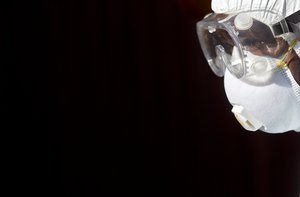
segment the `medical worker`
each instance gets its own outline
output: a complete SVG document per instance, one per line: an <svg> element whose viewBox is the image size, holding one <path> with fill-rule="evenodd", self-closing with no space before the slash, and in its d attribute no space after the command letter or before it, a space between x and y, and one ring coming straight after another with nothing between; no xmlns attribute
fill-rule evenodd
<svg viewBox="0 0 300 197"><path fill-rule="evenodd" d="M260 130L270 133L281 133L293 130L300 132L300 41L300 0L212 0L212 8L213 12L205 16L203 20L197 23L197 31L201 46L209 65L215 74L224 78L225 91L228 99L232 106L232 112L243 127L247 130L253 131Z"/></svg>

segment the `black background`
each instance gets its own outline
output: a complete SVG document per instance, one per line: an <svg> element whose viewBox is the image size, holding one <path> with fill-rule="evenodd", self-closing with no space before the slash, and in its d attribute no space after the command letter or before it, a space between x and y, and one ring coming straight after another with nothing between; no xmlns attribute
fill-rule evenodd
<svg viewBox="0 0 300 197"><path fill-rule="evenodd" d="M272 135L261 132L251 132L243 130L230 112L231 107L226 98L222 79L213 74L204 59L197 38L195 24L210 10L208 1L204 2L198 8L185 6L184 1L160 0L101 0L73 1L51 1L36 4L25 2L12 6L8 18L9 34L6 65L2 79L8 92L10 105L5 106L7 121L12 132L19 131L19 138L29 139L24 146L16 150L18 154L10 157L21 157L14 165L23 178L17 179L22 183L29 183L24 191L42 196L225 196L299 197L300 189L300 135L294 132Z"/></svg>

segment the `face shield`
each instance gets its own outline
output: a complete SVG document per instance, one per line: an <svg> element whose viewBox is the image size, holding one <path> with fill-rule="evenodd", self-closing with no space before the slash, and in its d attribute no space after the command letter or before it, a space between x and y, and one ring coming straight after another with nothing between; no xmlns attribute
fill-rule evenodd
<svg viewBox="0 0 300 197"><path fill-rule="evenodd" d="M254 17L258 11L250 11L231 14L218 14L212 13L208 15L201 21L197 23L197 32L204 55L210 67L216 75L222 77L227 68L236 78L245 78L253 76L261 76L273 71L275 69L279 67L284 67L288 64L287 57L293 46L291 46L281 37L277 35L280 30L289 30L287 23L282 23L283 19L280 15L270 12L267 13L269 18L271 17L274 22L274 27L265 23L263 18L257 19ZM296 44L298 40L294 40L292 45ZM278 22L281 28L278 28Z"/></svg>

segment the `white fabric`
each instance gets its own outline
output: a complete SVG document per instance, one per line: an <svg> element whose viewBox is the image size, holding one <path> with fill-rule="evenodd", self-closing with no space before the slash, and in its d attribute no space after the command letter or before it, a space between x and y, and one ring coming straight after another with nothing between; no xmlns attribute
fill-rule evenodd
<svg viewBox="0 0 300 197"><path fill-rule="evenodd" d="M216 13L225 13L229 14L243 11L266 10L270 10L278 14L284 18L292 14L300 9L300 0L212 0L211 6L213 11ZM267 24L275 23L281 20L280 18L274 18L274 15L268 15L268 12L255 12L252 17L263 22ZM297 23L295 29L300 29L300 23ZM300 32L296 32L296 33L300 39Z"/></svg>
<svg viewBox="0 0 300 197"><path fill-rule="evenodd" d="M211 6L213 11L217 13L231 13L239 11L249 10L262 9L271 10L275 11L285 17L288 16L297 11L300 10L300 1L298 0L212 0Z"/></svg>
<svg viewBox="0 0 300 197"><path fill-rule="evenodd" d="M291 130L299 130L300 124L300 107L295 96L292 88L290 83L285 78L282 72L286 71L278 70L270 80L263 85L255 86L235 78L227 69L224 76L224 83L226 94L228 99L232 105L238 105L242 106L264 125L263 131L270 133L280 133L285 132ZM289 72L287 69L286 72Z"/></svg>

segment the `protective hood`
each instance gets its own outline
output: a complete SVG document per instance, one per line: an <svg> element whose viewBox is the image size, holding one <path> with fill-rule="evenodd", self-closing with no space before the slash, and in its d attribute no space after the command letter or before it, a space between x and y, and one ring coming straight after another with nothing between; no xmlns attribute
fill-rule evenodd
<svg viewBox="0 0 300 197"><path fill-rule="evenodd" d="M247 11L259 9L273 10L285 17L290 15L299 10L300 10L300 1L298 0L246 0L248 1L242 0L212 0L211 7L212 5L212 10L216 13L231 13L240 11L245 10L249 10Z"/></svg>

